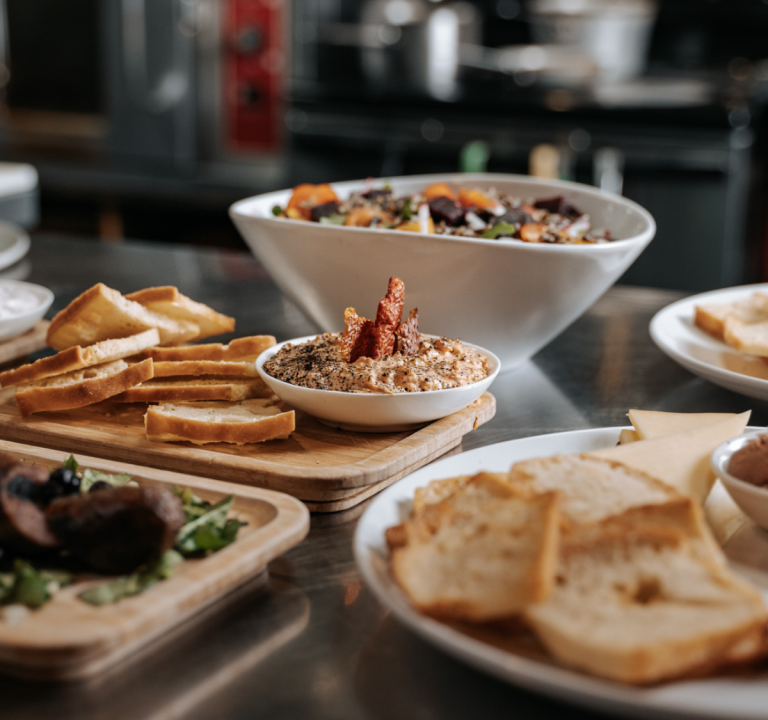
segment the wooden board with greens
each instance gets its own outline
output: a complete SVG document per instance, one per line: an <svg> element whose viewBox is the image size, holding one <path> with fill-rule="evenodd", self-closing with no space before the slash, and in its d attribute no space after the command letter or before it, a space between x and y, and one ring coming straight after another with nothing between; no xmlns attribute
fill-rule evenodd
<svg viewBox="0 0 768 720"><path fill-rule="evenodd" d="M262 571L268 561L303 539L308 527L308 513L300 502L279 493L82 456L75 459L62 452L0 441L0 452L20 463L10 470L13 477L0 480L0 501L9 481L27 474L30 478L15 480L15 493L37 497L38 510L50 520L46 529L51 537L34 527L47 546L35 549L27 537L13 540L6 517L0 519L0 536L4 552L0 569L0 671L17 675L55 679L82 677L94 674L182 622ZM139 537L136 528L153 515L145 513L124 537L113 527L96 542L86 532L85 543L76 533L94 528L93 504L99 523L114 510L105 511L110 494L129 506L142 496L150 499L169 522L155 536L170 535L170 542L149 545ZM56 484L65 481L67 492L45 486L53 477ZM29 511L30 499L16 496L11 499ZM105 563L121 571L98 571ZM144 543L140 554L136 554L131 531L140 547ZM129 513L122 520L140 517Z"/></svg>

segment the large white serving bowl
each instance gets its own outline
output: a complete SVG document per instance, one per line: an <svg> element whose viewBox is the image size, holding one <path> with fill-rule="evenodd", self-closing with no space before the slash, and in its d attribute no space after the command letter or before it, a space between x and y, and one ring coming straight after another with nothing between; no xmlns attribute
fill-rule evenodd
<svg viewBox="0 0 768 720"><path fill-rule="evenodd" d="M278 380L267 373L262 366L286 344L298 345L311 340L317 336L311 335L280 343L262 352L255 363L260 376L271 390L281 399L296 409L301 410L330 426L360 432L392 432L412 429L462 410L480 397L489 387L500 371L500 360L492 353L476 345L462 343L488 358L489 375L483 380L466 386L425 392L389 394L357 393L323 390L301 387Z"/></svg>
<svg viewBox="0 0 768 720"><path fill-rule="evenodd" d="M495 188L523 199L540 199L562 194L591 217L594 228L609 229L618 241L597 245L563 245L531 244L512 239L486 240L377 229L344 227L276 218L271 211L276 204L284 207L293 191L287 189L238 201L229 209L232 219L252 251L280 287L324 332L342 330L344 309L352 305L364 316L372 317L392 275L403 278L406 288L406 309L418 306L421 327L427 331L438 329L450 338L471 338L498 355L505 370L529 358L579 317L621 276L654 237L656 226L652 216L636 203L582 184L502 174L456 174L386 178L396 195L414 193L439 180L456 187ZM332 184L341 199L364 185L363 180Z"/></svg>

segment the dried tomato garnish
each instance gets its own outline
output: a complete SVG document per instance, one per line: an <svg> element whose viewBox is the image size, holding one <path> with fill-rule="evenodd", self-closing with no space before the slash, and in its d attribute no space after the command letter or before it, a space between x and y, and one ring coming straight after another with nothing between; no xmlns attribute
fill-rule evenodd
<svg viewBox="0 0 768 720"><path fill-rule="evenodd" d="M395 333L400 323L404 304L404 284L402 280L396 277L390 277L387 294L379 303L375 322L373 351L371 357L376 359L393 354L395 346Z"/></svg>
<svg viewBox="0 0 768 720"><path fill-rule="evenodd" d="M362 356L371 356L374 345L374 325L373 321L357 315L355 308L346 308L345 313L345 329L341 336L342 358L348 362L353 362Z"/></svg>
<svg viewBox="0 0 768 720"><path fill-rule="evenodd" d="M419 344L418 309L415 308L410 311L408 319L401 324L396 332L397 350L404 355L414 355L418 352Z"/></svg>

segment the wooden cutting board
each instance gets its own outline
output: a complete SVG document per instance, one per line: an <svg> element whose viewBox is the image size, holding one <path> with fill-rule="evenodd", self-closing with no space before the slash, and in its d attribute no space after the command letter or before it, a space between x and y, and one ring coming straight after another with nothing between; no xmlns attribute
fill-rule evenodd
<svg viewBox="0 0 768 720"><path fill-rule="evenodd" d="M417 430L394 433L357 433L333 429L300 412L296 413L296 430L288 440L238 446L223 443L198 446L188 443L157 443L146 440L143 422L145 406L141 404L102 403L77 410L43 413L22 418L16 407L12 388L0 391L0 436L11 440L164 469L277 490L312 503L315 511L334 511L347 508L365 499L376 490L365 492L378 484L379 489L432 460L459 444L464 435L491 419L495 413L495 398L488 392L469 407Z"/></svg>
<svg viewBox="0 0 768 720"><path fill-rule="evenodd" d="M110 605L94 607L76 597L89 583L80 582L59 591L51 600L15 626L0 621L0 671L20 676L47 679L71 679L91 676L113 665L156 639L171 633L174 629L231 592L262 571L268 562L303 540L309 528L309 512L299 501L280 493L94 458L75 454L82 467L113 473L130 473L138 484L189 487L197 495L213 502L233 493L235 497L232 515L246 522L233 544L202 559L188 560L178 566L175 575L140 594ZM12 453L25 461L56 467L69 455L65 452L0 441L0 451Z"/></svg>
<svg viewBox="0 0 768 720"><path fill-rule="evenodd" d="M23 358L30 354L46 347L46 336L49 323L47 320L42 320L37 323L29 330L21 335L0 342L0 366L18 359Z"/></svg>

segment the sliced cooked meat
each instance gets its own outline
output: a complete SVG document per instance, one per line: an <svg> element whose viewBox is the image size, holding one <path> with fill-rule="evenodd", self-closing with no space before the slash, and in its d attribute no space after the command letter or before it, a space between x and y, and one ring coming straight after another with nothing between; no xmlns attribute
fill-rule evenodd
<svg viewBox="0 0 768 720"><path fill-rule="evenodd" d="M55 535L49 530L46 520L44 506L44 488L48 481L49 475L47 471L40 467L27 466L20 463L7 464L4 455L0 460L0 467L4 468L0 481L0 546L22 553L33 553L57 546L59 542Z"/></svg>
<svg viewBox="0 0 768 720"><path fill-rule="evenodd" d="M151 487L144 488L124 486L118 488L104 489L98 492L58 499L51 503L46 511L49 527L76 558L94 570L109 573L127 573L150 561L174 545L178 531L186 521L179 498L168 489Z"/></svg>

